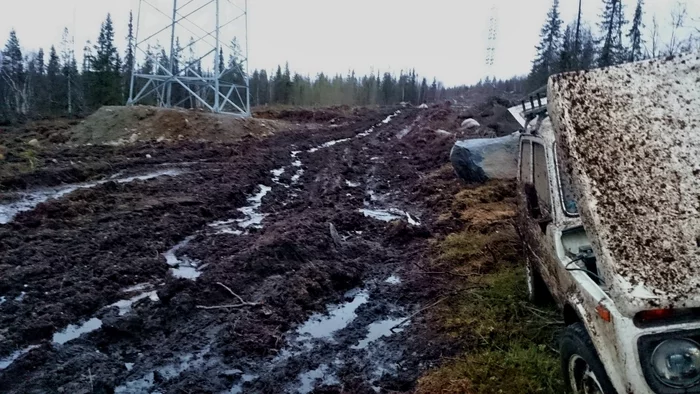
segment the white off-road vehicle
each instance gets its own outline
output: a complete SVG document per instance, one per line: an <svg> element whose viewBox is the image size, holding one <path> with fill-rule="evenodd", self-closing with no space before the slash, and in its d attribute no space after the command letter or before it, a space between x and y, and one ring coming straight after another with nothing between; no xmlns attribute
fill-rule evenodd
<svg viewBox="0 0 700 394"><path fill-rule="evenodd" d="M530 294L534 302L550 296L561 309L567 327L559 340L562 368L568 389L576 393L660 394L700 393L700 57L688 55L662 60L656 60L585 72L561 74L549 79L546 105L527 107L522 115L531 119L520 139L519 175L520 213L518 223L527 256Z"/></svg>

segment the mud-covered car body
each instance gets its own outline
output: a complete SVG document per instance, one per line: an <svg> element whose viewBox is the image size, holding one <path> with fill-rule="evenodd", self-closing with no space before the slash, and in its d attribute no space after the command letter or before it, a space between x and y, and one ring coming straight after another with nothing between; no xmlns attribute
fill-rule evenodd
<svg viewBox="0 0 700 394"><path fill-rule="evenodd" d="M653 393L700 393L700 200L700 59L692 55L678 58L631 64L620 67L555 76L550 79L548 93L548 114L532 120L521 137L519 164L519 227L528 259L530 285L535 287L540 279L563 312L566 324L585 328L585 341L590 340L592 357L605 369L591 375L598 387L590 391L578 388L582 392ZM574 363L563 360L564 375L568 378L573 374Z"/></svg>

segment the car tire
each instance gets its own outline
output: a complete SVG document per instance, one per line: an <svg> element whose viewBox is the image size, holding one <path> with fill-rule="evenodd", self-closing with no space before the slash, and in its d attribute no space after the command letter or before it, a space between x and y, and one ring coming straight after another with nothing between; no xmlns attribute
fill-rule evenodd
<svg viewBox="0 0 700 394"><path fill-rule="evenodd" d="M560 341L560 351L562 370L567 393L582 394L617 394L598 356L590 337L582 323L575 323L565 330Z"/></svg>
<svg viewBox="0 0 700 394"><path fill-rule="evenodd" d="M528 297L530 302L536 305L546 305L551 302L552 298L547 287L538 270L534 266L528 259L526 266Z"/></svg>

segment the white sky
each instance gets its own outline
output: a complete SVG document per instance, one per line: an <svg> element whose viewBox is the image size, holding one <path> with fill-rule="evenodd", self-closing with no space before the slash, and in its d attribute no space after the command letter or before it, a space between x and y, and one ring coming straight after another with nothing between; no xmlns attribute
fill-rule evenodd
<svg viewBox="0 0 700 394"><path fill-rule="evenodd" d="M397 73L402 69L415 68L420 75L430 78L435 76L449 86L476 82L488 73L484 64L487 27L492 4L498 4L499 28L495 73L499 78L528 73L539 33L552 0L258 0L249 0L249 22L250 68L272 69L288 60L291 70L313 76L319 72L347 74L352 68L360 75L373 71L389 71ZM74 33L78 58L86 40L96 41L100 25L108 12L112 12L118 45L123 53L129 10L137 8L137 0L0 0L0 46L4 44L11 28L16 29L22 48L31 51L43 47L46 52L52 43L59 47L63 28L67 27ZM652 14L657 14L661 26L668 33L670 7L676 0L645 0L646 8L645 23L650 26ZM142 17L142 33L149 28L166 26L161 16L145 5ZM584 19L595 24L601 9L602 0L584 0ZM574 20L578 0L560 0L562 16L566 21ZM690 16L700 17L700 0L686 0ZM169 0L149 0L167 13ZM623 0L630 20L636 0ZM188 43L191 33L184 31L180 35L183 43ZM208 25L200 19L198 24L204 28ZM179 0L182 5L190 0Z"/></svg>

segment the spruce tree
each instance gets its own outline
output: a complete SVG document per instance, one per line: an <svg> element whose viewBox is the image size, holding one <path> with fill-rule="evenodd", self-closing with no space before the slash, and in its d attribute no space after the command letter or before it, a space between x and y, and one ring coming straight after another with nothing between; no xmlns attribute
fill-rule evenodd
<svg viewBox="0 0 700 394"><path fill-rule="evenodd" d="M291 99L293 87L290 71L288 62L287 64L286 62L283 77L283 104L291 104Z"/></svg>
<svg viewBox="0 0 700 394"><path fill-rule="evenodd" d="M381 85L381 104L387 105L395 103L395 88L396 82L390 73L386 72L383 77Z"/></svg>
<svg viewBox="0 0 700 394"><path fill-rule="evenodd" d="M639 60L643 59L642 48L644 43L641 32L644 27L642 20L643 16L643 0L638 0L637 7L636 7L632 26L627 36L630 41L630 45L629 60L633 62Z"/></svg>
<svg viewBox="0 0 700 394"><path fill-rule="evenodd" d="M272 103L278 104L283 103L284 99L283 98L283 81L282 70L279 64L277 70L272 80Z"/></svg>
<svg viewBox="0 0 700 394"><path fill-rule="evenodd" d="M9 111L19 115L26 115L27 110L26 105L26 98L23 92L26 80L26 72L24 68L24 63L20 45L15 29L12 29L8 41L2 54L2 63L0 66L0 76L4 82L8 85L8 90L7 95L4 99Z"/></svg>
<svg viewBox="0 0 700 394"><path fill-rule="evenodd" d="M62 96L63 89L62 78L60 74L61 72L61 68L60 61L54 46L51 46L49 54L49 61L46 70L47 81L48 103L49 111L54 114L58 113L60 107L59 96Z"/></svg>
<svg viewBox="0 0 700 394"><path fill-rule="evenodd" d="M576 66L576 61L579 53L576 53L574 32L571 26L567 26L563 35L563 39L559 55L557 71L560 72L565 72L574 70Z"/></svg>
<svg viewBox="0 0 700 394"><path fill-rule="evenodd" d="M152 48L149 43L146 50L146 58L140 68L139 73L144 74L153 74L155 65L154 58L155 56Z"/></svg>
<svg viewBox="0 0 700 394"><path fill-rule="evenodd" d="M3 69L6 73L6 74L13 78L21 78L24 73L24 68L23 57L19 41L14 29L10 31L10 35L3 52L2 65Z"/></svg>
<svg viewBox="0 0 700 394"><path fill-rule="evenodd" d="M559 0L553 0L552 6L547 15L547 19L541 30L540 37L540 43L536 46L537 54L532 66L530 77L531 88L536 88L546 83L549 76L555 72L558 61L559 49L561 37L561 28L562 22L559 11Z"/></svg>
<svg viewBox="0 0 700 394"><path fill-rule="evenodd" d="M270 95L270 85L268 77L266 70L260 70L259 82L260 81L259 95L260 105L265 105L269 104L271 100Z"/></svg>
<svg viewBox="0 0 700 394"><path fill-rule="evenodd" d="M600 28L603 33L602 44L598 61L599 66L604 67L618 64L624 61L624 49L622 41L622 29L625 22L623 15L623 6L621 0L604 0L604 9L601 17Z"/></svg>
<svg viewBox="0 0 700 394"><path fill-rule="evenodd" d="M130 10L128 28L128 33L126 38L127 42L127 47L124 58L123 73L123 77L124 91L128 92L130 88L131 75L132 75L134 68L135 59L134 52L134 45L133 18L133 14Z"/></svg>
<svg viewBox="0 0 700 394"><path fill-rule="evenodd" d="M40 74L38 75L44 75L45 71L45 60L44 58L45 56L43 48L40 48L35 59L37 72Z"/></svg>
<svg viewBox="0 0 700 394"><path fill-rule="evenodd" d="M428 79L424 78L423 77L420 89L419 100L420 104L425 103L427 100L428 89L427 80Z"/></svg>
<svg viewBox="0 0 700 394"><path fill-rule="evenodd" d="M45 58L44 50L41 47L34 58L34 69L36 73L35 81L34 95L33 100L38 112L44 114L48 112L48 108L47 91L45 71L46 71Z"/></svg>
<svg viewBox="0 0 700 394"><path fill-rule="evenodd" d="M437 80L434 78L429 91L428 100L430 102L436 102L437 98L437 91L438 87L437 84Z"/></svg>
<svg viewBox="0 0 700 394"><path fill-rule="evenodd" d="M580 55L578 59L578 69L586 70L594 67L595 65L596 47L595 40L589 28L582 30L581 39L582 47Z"/></svg>
<svg viewBox="0 0 700 394"><path fill-rule="evenodd" d="M91 60L92 79L90 82L90 106L97 107L104 105L117 105L121 103L121 93L120 88L121 82L119 76L120 69L119 68L120 63L117 49L114 44L114 31L112 19L110 14L108 14L106 20L102 23L100 33L98 37L97 43L94 47L95 53Z"/></svg>

